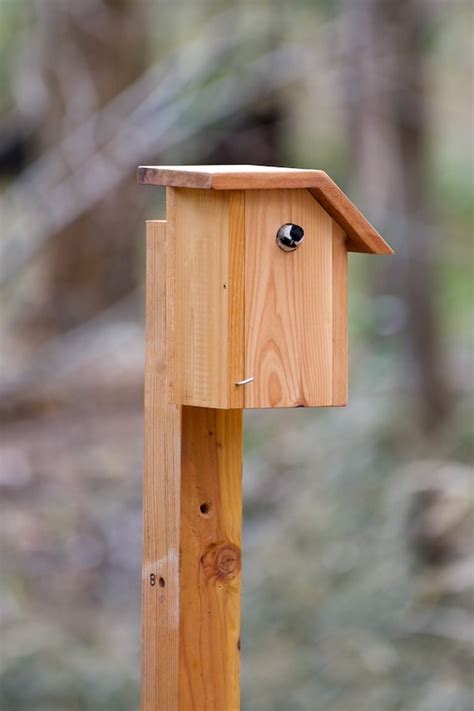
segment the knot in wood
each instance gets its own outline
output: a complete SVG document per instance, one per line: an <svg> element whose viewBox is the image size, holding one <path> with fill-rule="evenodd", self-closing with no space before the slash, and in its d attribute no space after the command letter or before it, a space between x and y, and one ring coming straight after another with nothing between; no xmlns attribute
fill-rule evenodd
<svg viewBox="0 0 474 711"><path fill-rule="evenodd" d="M239 574L241 567L241 551L236 545L227 542L225 543L219 543L211 544L206 550L201 559L205 575L209 579L213 579L223 582L227 582L233 579Z"/></svg>

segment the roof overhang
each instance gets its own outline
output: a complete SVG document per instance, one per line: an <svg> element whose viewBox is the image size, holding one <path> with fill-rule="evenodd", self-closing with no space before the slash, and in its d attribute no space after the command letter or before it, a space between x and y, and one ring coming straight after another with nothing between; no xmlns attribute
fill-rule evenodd
<svg viewBox="0 0 474 711"><path fill-rule="evenodd" d="M333 219L337 222L347 235L347 247L349 251L376 254L393 254L393 250L338 186L324 171L247 165L203 165L199 166L139 166L138 171L138 179L140 183L160 186L222 190L277 189L307 189Z"/></svg>

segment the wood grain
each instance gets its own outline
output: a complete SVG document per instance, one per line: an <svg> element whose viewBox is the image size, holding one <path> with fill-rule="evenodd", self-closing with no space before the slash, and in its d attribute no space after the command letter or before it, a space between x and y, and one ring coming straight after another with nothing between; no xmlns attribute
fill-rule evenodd
<svg viewBox="0 0 474 711"><path fill-rule="evenodd" d="M216 410L167 404L166 307L165 298L166 222L148 221L147 226L145 412L145 458L143 520L142 629L142 711L210 711L235 710L239 709L241 524L242 520L242 410Z"/></svg>
<svg viewBox="0 0 474 711"><path fill-rule="evenodd" d="M242 424L243 414L241 410L213 410L201 408L183 407L182 459L180 624L180 709L187 711L233 711L239 709L240 629L240 589L242 498Z"/></svg>
<svg viewBox="0 0 474 711"><path fill-rule="evenodd" d="M312 198L306 190L267 190L246 192L245 219L246 246L245 251L245 377L254 377L255 381L245 386L245 407L299 407L332 405L332 374L333 362L332 331L333 306L332 271L332 221L328 214ZM303 244L295 252L284 252L278 248L275 238L278 228L289 221L302 226L306 232Z"/></svg>
<svg viewBox="0 0 474 711"><path fill-rule="evenodd" d="M329 176L324 174L318 185L309 188L310 193L328 213L348 236L346 247L347 251L356 252L378 254L392 255L393 251L377 231Z"/></svg>
<svg viewBox="0 0 474 711"><path fill-rule="evenodd" d="M227 285L228 301L228 313L227 322L229 331L228 366L228 371L230 394L229 398L230 408L244 408L244 390L234 384L244 378L245 313L244 302L245 237L245 193L241 191L230 191L229 196L229 277Z"/></svg>
<svg viewBox="0 0 474 711"><path fill-rule="evenodd" d="M259 190L263 189L306 188L348 235L347 247L349 251L379 254L393 254L393 250L338 186L324 171L245 165L226 166L218 165L212 166L140 166L138 170L138 179L142 184L161 185L179 187L198 188L210 190Z"/></svg>
<svg viewBox="0 0 474 711"><path fill-rule="evenodd" d="M347 238L344 232L336 222L332 221L332 248L333 280L332 284L333 292L333 324L332 345L333 349L332 388L332 405L337 406L343 406L347 404L348 392L348 288L347 265L348 259L346 243Z"/></svg>
<svg viewBox="0 0 474 711"><path fill-rule="evenodd" d="M142 711L155 711L159 709L174 711L178 709L179 630L179 596L178 573L179 557L180 461L181 407L168 404L165 338L166 329L165 292L166 222L150 220L147 224L146 266L146 334L145 391L144 395L145 419L142 598Z"/></svg>
<svg viewBox="0 0 474 711"><path fill-rule="evenodd" d="M140 183L145 184L220 190L232 190L286 188L304 188L318 180L320 174L325 175L323 171L265 166L243 165L204 165L200 166L139 166L138 171L138 179Z"/></svg>
<svg viewBox="0 0 474 711"><path fill-rule="evenodd" d="M243 193L230 191L215 193L201 189L171 189L172 210L169 215L169 243L170 273L168 280L170 291L170 331L171 397L172 401L180 404L220 408L243 407L243 393L235 385L243 369L243 298L242 273L244 242Z"/></svg>
<svg viewBox="0 0 474 711"><path fill-rule="evenodd" d="M166 312L165 316L166 344L167 380L167 402L178 404L173 397L174 393L175 353L175 340L174 336L175 328L175 310L174 295L176 292L176 274L175 265L176 261L175 254L176 250L175 229L175 190L172 188L167 188L166 193L166 211L167 217L166 240L166 273L165 277L166 287Z"/></svg>

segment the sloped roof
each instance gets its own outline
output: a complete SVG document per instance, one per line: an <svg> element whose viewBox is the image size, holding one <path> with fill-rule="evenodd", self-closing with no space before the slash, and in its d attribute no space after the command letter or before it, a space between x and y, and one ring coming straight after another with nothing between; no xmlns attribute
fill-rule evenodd
<svg viewBox="0 0 474 711"><path fill-rule="evenodd" d="M220 190L275 189L285 189L294 188L307 189L344 231L348 239L347 246L349 251L377 254L393 254L393 250L336 184L324 171L247 165L203 165L199 166L139 166L138 177L140 184Z"/></svg>

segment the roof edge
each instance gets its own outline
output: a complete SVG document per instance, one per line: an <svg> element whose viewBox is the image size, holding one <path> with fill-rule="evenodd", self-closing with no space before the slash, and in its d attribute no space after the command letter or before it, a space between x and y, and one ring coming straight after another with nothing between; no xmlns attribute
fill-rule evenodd
<svg viewBox="0 0 474 711"><path fill-rule="evenodd" d="M165 169L158 166L139 166L137 170L137 178L139 183L158 186L175 187L188 187L206 189L212 189L212 174L200 171L192 172L184 170L180 171L179 168L173 169Z"/></svg>
<svg viewBox="0 0 474 711"><path fill-rule="evenodd" d="M274 189L307 189L311 195L339 225L347 235L347 250L355 252L392 255L394 251L326 172L318 170L292 169L250 165L248 166L139 166L137 173L139 183L172 187L221 190Z"/></svg>
<svg viewBox="0 0 474 711"><path fill-rule="evenodd" d="M378 232L332 179L325 172L321 171L316 185L307 188L309 192L344 231L347 236L347 245L348 251L364 253L392 255L394 251Z"/></svg>

